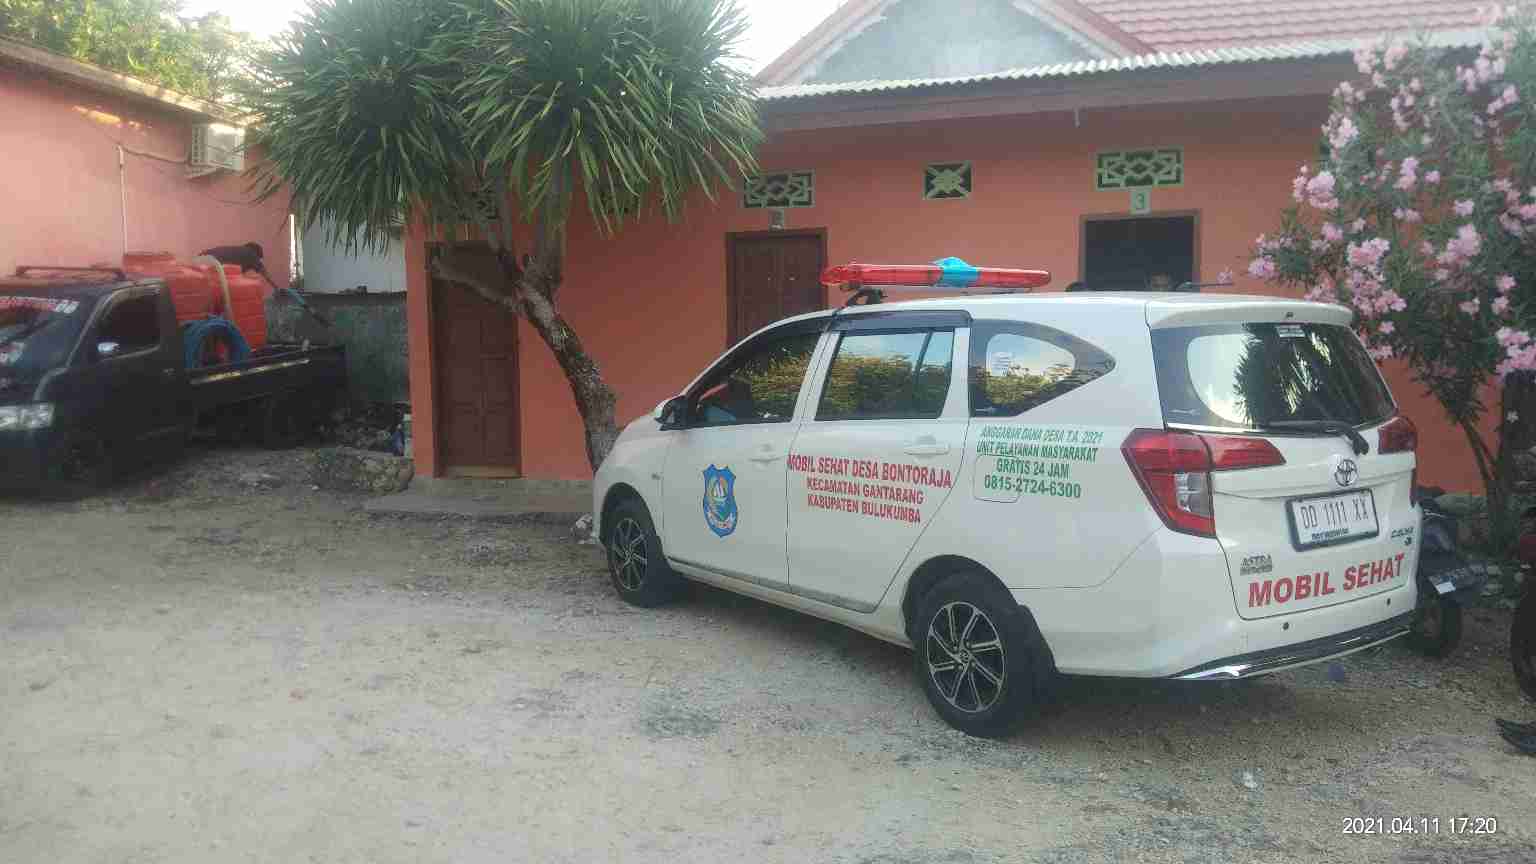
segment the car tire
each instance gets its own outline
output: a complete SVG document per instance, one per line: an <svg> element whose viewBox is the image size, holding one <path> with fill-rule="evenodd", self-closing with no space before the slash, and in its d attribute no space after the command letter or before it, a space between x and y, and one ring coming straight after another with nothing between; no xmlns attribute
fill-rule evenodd
<svg viewBox="0 0 1536 864"><path fill-rule="evenodd" d="M1424 656L1439 659L1449 656L1460 642L1463 629L1463 615L1460 603L1452 597L1437 595L1426 596L1427 589L1420 585L1420 599L1407 640L1409 648Z"/></svg>
<svg viewBox="0 0 1536 864"><path fill-rule="evenodd" d="M275 394L261 404L261 441L264 448L276 450L293 448L307 439L312 429L312 424L307 406L299 393Z"/></svg>
<svg viewBox="0 0 1536 864"><path fill-rule="evenodd" d="M109 483L114 473L109 451L104 442L94 438L77 439L67 441L45 467L45 472L41 491L44 498L57 501L77 501L98 492Z"/></svg>
<svg viewBox="0 0 1536 864"><path fill-rule="evenodd" d="M980 572L959 572L944 579L919 600L913 631L915 670L934 709L954 728L977 737L999 737L1012 731L1045 702L1055 669L1050 654L1032 618L992 577Z"/></svg>
<svg viewBox="0 0 1536 864"><path fill-rule="evenodd" d="M611 581L620 598L629 604L645 608L660 606L674 599L682 589L682 579L666 562L661 543L648 510L641 500L631 498L618 504L604 520L602 538Z"/></svg>

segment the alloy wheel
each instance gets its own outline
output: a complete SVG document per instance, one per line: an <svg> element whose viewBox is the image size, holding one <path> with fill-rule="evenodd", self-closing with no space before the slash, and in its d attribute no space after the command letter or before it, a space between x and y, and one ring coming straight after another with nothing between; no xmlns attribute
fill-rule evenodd
<svg viewBox="0 0 1536 864"><path fill-rule="evenodd" d="M626 517L616 524L610 537L608 553L611 570L624 590L632 592L641 590L648 567L648 554L645 529L635 519Z"/></svg>
<svg viewBox="0 0 1536 864"><path fill-rule="evenodd" d="M925 650L929 673L940 694L955 709L968 713L979 713L993 707L1004 690L1006 665L1003 645L997 628L981 609L967 602L957 601L942 606L930 621L925 642Z"/></svg>

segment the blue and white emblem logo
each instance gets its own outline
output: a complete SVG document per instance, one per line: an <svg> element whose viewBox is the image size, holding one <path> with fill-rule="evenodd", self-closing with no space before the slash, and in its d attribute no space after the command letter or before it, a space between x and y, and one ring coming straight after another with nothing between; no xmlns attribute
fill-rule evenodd
<svg viewBox="0 0 1536 864"><path fill-rule="evenodd" d="M704 492L702 503L705 520L709 528L718 536L723 538L733 533L739 521L739 514L734 494L735 476L729 468L718 468L712 464L703 472L704 482Z"/></svg>

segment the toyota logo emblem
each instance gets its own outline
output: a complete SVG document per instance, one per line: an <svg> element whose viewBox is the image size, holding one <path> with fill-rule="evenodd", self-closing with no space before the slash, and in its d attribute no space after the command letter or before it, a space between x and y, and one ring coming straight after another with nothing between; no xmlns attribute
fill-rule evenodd
<svg viewBox="0 0 1536 864"><path fill-rule="evenodd" d="M1351 459L1343 459L1337 465L1334 472L1334 479L1340 487L1347 487L1353 485L1359 477L1359 470L1355 461Z"/></svg>

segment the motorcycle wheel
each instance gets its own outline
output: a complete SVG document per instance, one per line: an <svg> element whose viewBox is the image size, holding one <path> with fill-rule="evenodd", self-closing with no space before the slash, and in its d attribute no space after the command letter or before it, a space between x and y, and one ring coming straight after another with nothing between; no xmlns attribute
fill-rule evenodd
<svg viewBox="0 0 1536 864"><path fill-rule="evenodd" d="M1421 655L1439 659L1449 656L1458 645L1462 634L1462 609L1460 603L1450 596L1432 594L1421 588L1419 600L1415 613L1413 626L1408 636L1409 647Z"/></svg>
<svg viewBox="0 0 1536 864"><path fill-rule="evenodd" d="M1529 699L1536 700L1536 590L1528 588L1517 610L1513 620L1510 645L1512 665L1517 682Z"/></svg>

